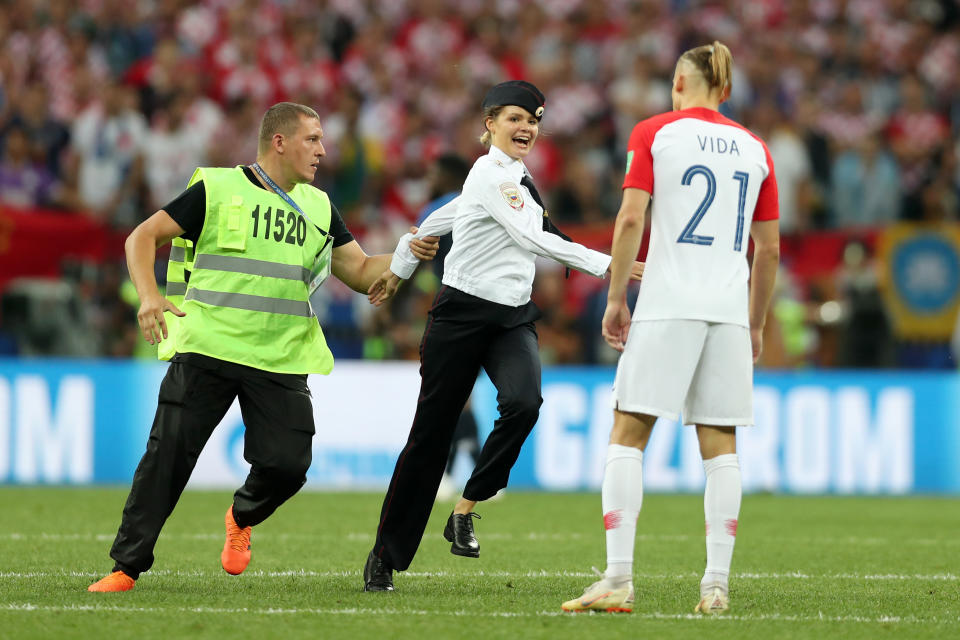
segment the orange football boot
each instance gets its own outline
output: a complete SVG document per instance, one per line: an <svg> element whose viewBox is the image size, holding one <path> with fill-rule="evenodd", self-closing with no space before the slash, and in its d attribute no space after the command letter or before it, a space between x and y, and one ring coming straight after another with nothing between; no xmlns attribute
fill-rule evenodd
<svg viewBox="0 0 960 640"><path fill-rule="evenodd" d="M133 589L135 585L135 580L121 571L115 571L87 587L89 592L118 592L127 591Z"/></svg>
<svg viewBox="0 0 960 640"><path fill-rule="evenodd" d="M251 559L251 540L252 527L239 527L233 518L232 503L226 512L225 519L226 537L221 557L221 564L225 571L232 575L238 575L246 569Z"/></svg>

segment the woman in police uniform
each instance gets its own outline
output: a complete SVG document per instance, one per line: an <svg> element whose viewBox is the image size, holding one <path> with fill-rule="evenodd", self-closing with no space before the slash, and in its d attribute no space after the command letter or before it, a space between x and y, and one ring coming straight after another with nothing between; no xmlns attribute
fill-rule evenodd
<svg viewBox="0 0 960 640"><path fill-rule="evenodd" d="M538 254L597 277L605 276L611 257L572 242L551 224L523 161L535 144L545 107L543 94L529 82L511 81L494 86L483 100L484 143L491 151L477 160L466 180L460 197L429 215L416 235L453 233L453 244L444 264L443 285L431 310L421 344L421 392L408 441L398 460L383 505L376 540L364 569L365 591L393 590L392 570L406 570L420 543L442 475L453 430L482 366L498 390L499 417L482 450L473 473L446 524L444 535L451 543L451 553L478 558L479 546L473 532L474 506L507 485L509 473L526 438L537 420L541 401L538 344L534 322L541 314L530 298ZM408 235L399 244L389 269L370 287L370 301L378 305L393 295L401 280L411 277L417 262L406 247L412 236ZM636 263L636 278L643 267Z"/></svg>

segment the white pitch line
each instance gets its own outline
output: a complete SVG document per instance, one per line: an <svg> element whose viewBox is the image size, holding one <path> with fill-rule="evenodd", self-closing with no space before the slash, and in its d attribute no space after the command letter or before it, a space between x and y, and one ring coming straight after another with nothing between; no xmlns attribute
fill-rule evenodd
<svg viewBox="0 0 960 640"><path fill-rule="evenodd" d="M832 573L818 574L799 572L786 572L754 573L733 573L732 579L751 580L835 580L868 581L934 581L955 582L960 581L960 575L951 573L931 574L888 574ZM397 573L402 578L435 578L454 577L461 578L482 577L505 578L583 578L595 577L595 573L579 571L531 571L521 572L499 571L479 571L467 572L442 570L438 571L407 571ZM307 578L356 577L360 575L360 571L318 571L297 569L277 571L251 570L244 572L243 577L270 578L302 577ZM105 572L79 571L48 572L44 571L12 572L0 572L0 579L16 579L70 577L84 578L101 577ZM157 576L194 577L210 578L224 575L219 571L191 570L152 570L143 577ZM698 572L673 574L661 573L634 573L634 580L683 580L701 577Z"/></svg>
<svg viewBox="0 0 960 640"><path fill-rule="evenodd" d="M39 605L31 603L8 603L0 605L0 610L19 612L55 612L59 613L76 612L157 613L167 614L172 613L280 615L290 616L303 615L381 615L477 618L481 617L511 618L566 617L573 620L605 614L576 615L557 611L492 611L407 610L380 608L231 608L205 607L145 607L109 605ZM915 616L875 616L825 615L821 612L817 615L765 614L728 615L707 617L688 613L684 614L658 612L642 613L627 614L633 618L662 620L695 621L710 624L722 621L741 622L769 621L774 622L829 622L867 624L953 624L960 621L960 617L933 618L919 618Z"/></svg>
<svg viewBox="0 0 960 640"><path fill-rule="evenodd" d="M782 544L797 544L827 546L845 545L864 546L955 546L960 545L960 538L942 539L918 538L889 538L848 536L835 538L827 537L779 537L778 542ZM5 532L0 534L0 541L25 542L49 541L53 542L70 541L112 542L116 533L75 533L69 534L45 532L33 533ZM602 542L602 532L598 531L596 535L576 533L503 533L493 532L481 534L484 540L511 541L591 541ZM373 532L350 532L343 534L321 533L256 533L259 541L284 541L307 540L313 541L334 538L341 541L370 543L374 538ZM637 534L636 539L637 543L664 542L702 542L703 534ZM223 533L179 533L165 532L161 535L166 539L206 541L223 539Z"/></svg>
<svg viewBox="0 0 960 640"><path fill-rule="evenodd" d="M116 536L116 533L88 533L84 534L78 533L71 534L53 533L1 533L0 541L7 540L16 542L23 541L32 542L43 541L60 542L69 541L73 542L80 541L112 542ZM215 534L211 533L189 534L163 533L164 538L186 539L193 540L222 540L224 536L223 532ZM262 537L281 539L286 536L271 536L267 534ZM311 538L304 534L303 538Z"/></svg>

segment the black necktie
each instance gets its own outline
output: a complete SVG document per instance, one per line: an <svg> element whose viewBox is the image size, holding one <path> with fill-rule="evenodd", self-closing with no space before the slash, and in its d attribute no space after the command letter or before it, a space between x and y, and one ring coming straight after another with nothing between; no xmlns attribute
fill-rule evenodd
<svg viewBox="0 0 960 640"><path fill-rule="evenodd" d="M528 190L536 203L543 209L543 217L542 230L551 233L569 242L573 242L571 238L562 232L552 221L549 216L543 201L533 182L531 177L525 173L521 181L521 185L525 186ZM569 267L567 267L565 275L568 279L570 272Z"/></svg>

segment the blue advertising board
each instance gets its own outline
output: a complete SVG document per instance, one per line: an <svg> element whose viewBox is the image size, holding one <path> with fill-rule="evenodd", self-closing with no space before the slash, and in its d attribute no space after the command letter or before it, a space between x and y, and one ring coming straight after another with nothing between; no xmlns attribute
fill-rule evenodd
<svg viewBox="0 0 960 640"><path fill-rule="evenodd" d="M756 426L737 429L744 490L801 493L863 493L960 492L960 376L954 373L840 372L811 371L782 373L760 372L755 375L754 409ZM554 368L543 371L543 405L539 421L511 475L511 486L565 490L596 489L602 481L604 459L612 417L612 370L597 368ZM662 419L657 423L644 457L644 488L655 491L697 491L703 486L703 473L694 429ZM495 417L495 389L485 380L474 391L475 409L481 425L490 425Z"/></svg>
<svg viewBox="0 0 960 640"><path fill-rule="evenodd" d="M862 494L960 493L960 375L955 373L841 372L757 372L754 397L756 426L737 429L744 491ZM156 405L157 390L167 365L152 362L0 360L0 484L128 484L143 452ZM388 482L397 456L405 442L420 385L416 362L381 363L340 361L331 377L311 376L317 432L307 487L322 489L383 489ZM543 370L543 403L539 420L509 478L511 488L570 491L599 489L612 417L611 402L612 368L548 367ZM694 429L661 419L644 455L644 484L649 491L700 491L704 481ZM241 483L247 468L242 456L243 424L236 404L227 413L198 461L191 487L235 487ZM496 391L483 376L474 391L473 409L485 437L496 418ZM454 471L462 480L470 471L467 456L460 454ZM376 381L378 402L371 403L366 393Z"/></svg>

